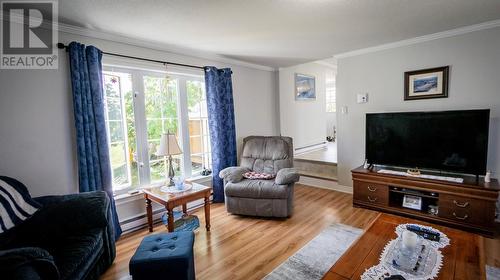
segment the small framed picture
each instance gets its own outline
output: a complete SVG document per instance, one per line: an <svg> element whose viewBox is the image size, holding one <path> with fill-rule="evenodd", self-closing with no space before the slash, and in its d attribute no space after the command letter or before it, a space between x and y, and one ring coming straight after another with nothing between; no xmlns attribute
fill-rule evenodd
<svg viewBox="0 0 500 280"><path fill-rule="evenodd" d="M403 203L402 205L403 207L412 209L417 210L421 210L422 208L422 198L418 196L408 195L404 195L403 199Z"/></svg>
<svg viewBox="0 0 500 280"><path fill-rule="evenodd" d="M299 101L302 100L315 100L316 98L315 85L315 78L316 77L307 75L296 73L295 74L295 100Z"/></svg>
<svg viewBox="0 0 500 280"><path fill-rule="evenodd" d="M444 98L448 97L448 84L449 66L445 66L436 68L405 72L404 75L404 100L413 100L435 98Z"/></svg>

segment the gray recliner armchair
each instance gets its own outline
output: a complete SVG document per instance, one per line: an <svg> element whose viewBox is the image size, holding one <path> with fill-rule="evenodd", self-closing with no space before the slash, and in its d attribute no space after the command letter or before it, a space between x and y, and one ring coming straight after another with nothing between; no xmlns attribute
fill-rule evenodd
<svg viewBox="0 0 500 280"><path fill-rule="evenodd" d="M236 167L229 167L222 170L219 175L224 181L225 201L227 212L235 214L268 217L288 217L292 215L293 209L294 185L299 179L299 175L293 167L293 143L292 138L274 136L270 137L258 136L248 136L243 141L243 149L240 161L240 166ZM254 172L275 174L276 178L269 180L252 180L244 178L243 174L250 171Z"/></svg>

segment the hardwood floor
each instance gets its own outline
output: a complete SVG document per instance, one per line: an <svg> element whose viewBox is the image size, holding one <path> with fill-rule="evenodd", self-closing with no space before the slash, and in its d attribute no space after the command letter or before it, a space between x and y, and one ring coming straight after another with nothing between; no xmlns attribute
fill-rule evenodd
<svg viewBox="0 0 500 280"><path fill-rule="evenodd" d="M295 191L295 204L294 213L291 218L281 220L244 217L228 214L225 210L224 204L213 204L211 210L211 232L206 232L203 223L204 219L203 208L193 211L198 216L202 224L196 232L195 243L194 247L196 272L197 279L261 279L312 239L330 224L337 222L365 229L376 217L379 212L352 207L352 196L344 193L301 185L297 185ZM103 275L102 279L121 279L128 276L128 263L135 250L143 237L149 234L146 228L124 236L117 242L117 257L111 268ZM499 256L494 253L489 256L487 251L486 261L498 262ZM157 223L154 233L166 232L165 226ZM497 248L500 242L496 239L487 244L493 248Z"/></svg>

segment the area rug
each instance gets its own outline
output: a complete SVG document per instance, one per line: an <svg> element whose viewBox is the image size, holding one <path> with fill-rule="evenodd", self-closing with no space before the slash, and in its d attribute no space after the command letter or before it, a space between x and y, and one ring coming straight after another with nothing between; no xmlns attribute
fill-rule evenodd
<svg viewBox="0 0 500 280"><path fill-rule="evenodd" d="M495 267L487 265L486 266L486 278L487 280L491 280L500 279L500 268Z"/></svg>
<svg viewBox="0 0 500 280"><path fill-rule="evenodd" d="M335 223L324 230L318 235L264 278L267 280L281 280L285 279L296 280L310 280L321 279L331 267L363 232L363 230L345 225L341 224Z"/></svg>

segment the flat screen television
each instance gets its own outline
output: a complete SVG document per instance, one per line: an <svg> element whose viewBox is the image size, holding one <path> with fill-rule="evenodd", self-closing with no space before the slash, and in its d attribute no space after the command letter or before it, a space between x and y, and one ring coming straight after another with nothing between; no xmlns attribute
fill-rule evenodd
<svg viewBox="0 0 500 280"><path fill-rule="evenodd" d="M462 173L478 175L485 174L486 170L488 141L489 119L490 109L476 110L447 111L425 112L373 113L366 114L366 158L369 164L386 165L410 168L430 169L456 173Z"/></svg>

